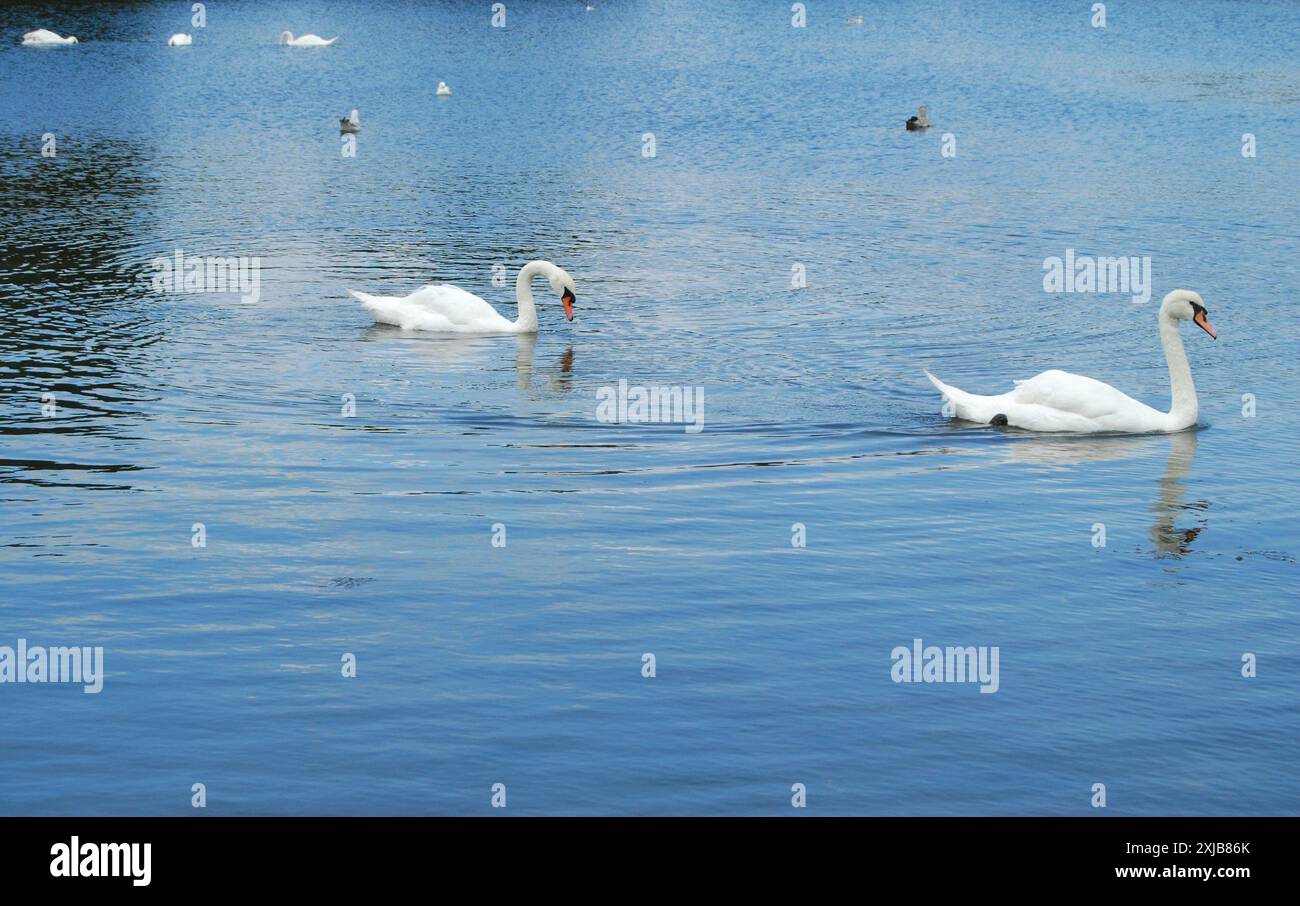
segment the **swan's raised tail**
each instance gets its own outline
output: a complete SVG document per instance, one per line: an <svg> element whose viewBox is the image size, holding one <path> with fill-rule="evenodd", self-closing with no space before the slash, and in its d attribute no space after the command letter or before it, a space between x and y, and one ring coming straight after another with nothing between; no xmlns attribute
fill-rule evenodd
<svg viewBox="0 0 1300 906"><path fill-rule="evenodd" d="M957 418L980 423L989 423L1001 413L999 407L1003 403L998 398L971 394L944 383L928 371L923 370L927 377L953 409L953 415Z"/></svg>
<svg viewBox="0 0 1300 906"><path fill-rule="evenodd" d="M933 385L945 396L954 389L945 384L936 377L927 369L923 369L924 373Z"/></svg>
<svg viewBox="0 0 1300 906"><path fill-rule="evenodd" d="M348 289L349 294L362 303L368 309L372 309L383 300L378 297L361 292Z"/></svg>
<svg viewBox="0 0 1300 906"><path fill-rule="evenodd" d="M402 313L400 305L402 300L389 297L376 296L348 289L349 294L362 303L371 314L377 322L398 326L402 326Z"/></svg>

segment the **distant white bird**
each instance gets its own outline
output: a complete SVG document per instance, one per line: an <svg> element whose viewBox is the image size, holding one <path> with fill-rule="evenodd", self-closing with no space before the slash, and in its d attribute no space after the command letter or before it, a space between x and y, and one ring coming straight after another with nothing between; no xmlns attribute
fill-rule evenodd
<svg viewBox="0 0 1300 906"><path fill-rule="evenodd" d="M51 31L44 29L39 29L23 34L22 44L28 46L57 45L78 44L78 39L73 36L63 37Z"/></svg>
<svg viewBox="0 0 1300 906"><path fill-rule="evenodd" d="M995 397L972 394L946 384L925 372L959 419L988 424L1010 426L1042 432L1082 432L1169 433L1183 430L1197 424L1198 402L1190 367L1179 332L1179 322L1190 320L1213 338L1217 337L1201 297L1191 290L1176 290L1165 296L1158 315L1159 331L1168 366L1171 388L1171 409L1167 414L1131 398L1112 386L1092 378L1053 369L1016 383L1015 389Z"/></svg>
<svg viewBox="0 0 1300 906"><path fill-rule="evenodd" d="M357 109L353 109L348 117L340 119L340 131L344 133L359 133L359 113Z"/></svg>
<svg viewBox="0 0 1300 906"><path fill-rule="evenodd" d="M397 326L404 329L464 334L524 334L538 332L538 321L531 285L536 276L545 276L553 290L560 295L568 320L573 320L576 289L573 279L563 269L545 260L532 260L521 269L516 280L517 318L514 322L499 314L487 301L456 286L445 284L427 286L405 297L383 297L349 290L351 295L363 303L377 322Z"/></svg>
<svg viewBox="0 0 1300 906"><path fill-rule="evenodd" d="M290 31L285 31L280 35L279 44L297 47L313 47L328 46L334 44L338 39L337 35L335 38L326 40L314 34L308 34L295 38Z"/></svg>
<svg viewBox="0 0 1300 906"><path fill-rule="evenodd" d="M183 33L177 33L170 37L168 41L168 46L176 47L179 46L188 46L192 44L192 39L191 35Z"/></svg>
<svg viewBox="0 0 1300 906"><path fill-rule="evenodd" d="M854 25L863 25L865 20L863 15L859 15L855 16L851 16L847 18L847 23Z"/></svg>
<svg viewBox="0 0 1300 906"><path fill-rule="evenodd" d="M926 106L922 105L919 109L918 114L911 117L906 121L906 129L909 131L921 131L930 127L930 123Z"/></svg>
<svg viewBox="0 0 1300 906"><path fill-rule="evenodd" d="M452 94L451 90L444 81L440 81L437 87L437 96L449 96Z"/></svg>

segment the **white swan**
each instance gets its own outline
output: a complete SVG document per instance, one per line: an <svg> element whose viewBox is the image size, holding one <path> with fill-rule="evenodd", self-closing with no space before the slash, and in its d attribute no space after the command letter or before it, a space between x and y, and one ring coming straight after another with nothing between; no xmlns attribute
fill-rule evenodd
<svg viewBox="0 0 1300 906"><path fill-rule="evenodd" d="M562 268L543 260L532 260L520 269L516 282L518 317L513 322L501 315L485 300L458 287L446 284L429 285L405 297L383 297L349 290L350 294L363 303L378 323L394 325L405 329L470 334L508 334L535 333L539 327L531 286L532 280L538 276L546 277L554 291L560 295L568 320L573 321L576 289L573 279Z"/></svg>
<svg viewBox="0 0 1300 906"><path fill-rule="evenodd" d="M438 84L436 92L438 96L450 96L452 93L450 89L445 82L441 81Z"/></svg>
<svg viewBox="0 0 1300 906"><path fill-rule="evenodd" d="M1218 336L1208 321L1205 304L1197 292L1177 289L1164 297L1157 320L1170 375L1172 403L1169 413L1158 411L1095 379L1054 369L1017 383L1016 389L998 396L978 396L947 385L926 371L927 376L954 409L957 418L983 423L1014 426L1034 431L1165 433L1181 431L1197 423L1198 404L1191 372L1179 332L1179 321L1191 320L1213 338Z"/></svg>
<svg viewBox="0 0 1300 906"><path fill-rule="evenodd" d="M78 39L73 36L63 37L51 31L44 29L39 29L23 34L22 44L28 46L55 45L78 44Z"/></svg>
<svg viewBox="0 0 1300 906"><path fill-rule="evenodd" d="M297 47L313 47L328 46L334 44L338 39L338 37L326 40L314 34L308 34L295 38L290 31L285 31L280 35L279 44Z"/></svg>
<svg viewBox="0 0 1300 906"><path fill-rule="evenodd" d="M928 112L926 106L922 105L919 109L918 114L911 117L906 121L906 129L909 131L918 131L930 128L930 123L928 117Z"/></svg>
<svg viewBox="0 0 1300 906"><path fill-rule="evenodd" d="M192 36L185 33L177 33L170 37L168 41L168 46L176 47L181 46L188 46L192 44Z"/></svg>
<svg viewBox="0 0 1300 906"><path fill-rule="evenodd" d="M359 110L353 109L348 117L340 118L340 132L354 134L359 132Z"/></svg>

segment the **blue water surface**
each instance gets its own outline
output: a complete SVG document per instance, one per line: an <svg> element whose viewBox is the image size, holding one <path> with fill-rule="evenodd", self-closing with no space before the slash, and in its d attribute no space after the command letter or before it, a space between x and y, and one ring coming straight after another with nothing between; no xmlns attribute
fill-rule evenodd
<svg viewBox="0 0 1300 906"><path fill-rule="evenodd" d="M0 644L104 646L105 688L0 683L0 814L493 814L492 785L505 784L508 814L1244 814L1300 812L1300 636L1296 502L1300 315L1300 6L1286 1L1176 0L1110 5L1104 30L1081 3L808 0L806 28L792 28L790 3L512 2L499 29L487 2L227 2L194 29L188 2L0 6ZM1155 323L1160 297L1179 286L1202 293L1220 338L1183 329L1201 400L1200 430L1169 437L1042 437L949 421L921 369L986 394L1051 367L1093 375L1161 408L1169 390ZM556 261L578 282L575 322L539 281L540 335L450 339L376 326L346 289L398 294L445 279L514 314L513 272L532 257ZM150 261L180 249L192 255L260 258L260 296L156 293ZM1153 298L1043 292L1044 259L1077 255L1150 257ZM999 647L999 686L894 683L891 652L913 644ZM620 382L704 389L704 428L598 420L597 393ZM20 35L39 26L80 37L72 47L22 48ZM283 29L342 39L318 51L276 46ZM337 119L359 110L355 157L345 156ZM909 134L902 122L924 102L933 128ZM206 785L206 811L191 808L192 784ZM807 810L790 807L796 783L807 786Z"/></svg>

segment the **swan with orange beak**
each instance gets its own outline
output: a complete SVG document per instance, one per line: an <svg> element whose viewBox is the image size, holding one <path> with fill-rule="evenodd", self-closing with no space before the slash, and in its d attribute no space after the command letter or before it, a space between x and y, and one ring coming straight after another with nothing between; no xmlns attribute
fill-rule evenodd
<svg viewBox="0 0 1300 906"><path fill-rule="evenodd" d="M454 285L444 284L429 285L404 297L377 296L350 290L350 294L364 305L378 323L389 324L408 330L479 335L537 333L538 319L531 284L536 277L545 277L553 290L559 295L568 321L574 321L577 285L565 270L547 261L534 259L520 269L516 282L517 319L512 321L499 314L487 301Z"/></svg>
<svg viewBox="0 0 1300 906"><path fill-rule="evenodd" d="M1016 382L1015 389L997 396L975 395L949 385L928 372L924 372L951 408L950 413L962 420L1046 432L1081 432L1170 433L1184 430L1198 423L1198 400L1179 328L1180 322L1190 320L1214 340L1218 335L1209 321L1205 301L1193 290L1174 290L1164 298L1158 314L1159 331L1170 377L1171 411L1161 412L1094 378L1057 370L1045 371L1029 379Z"/></svg>

